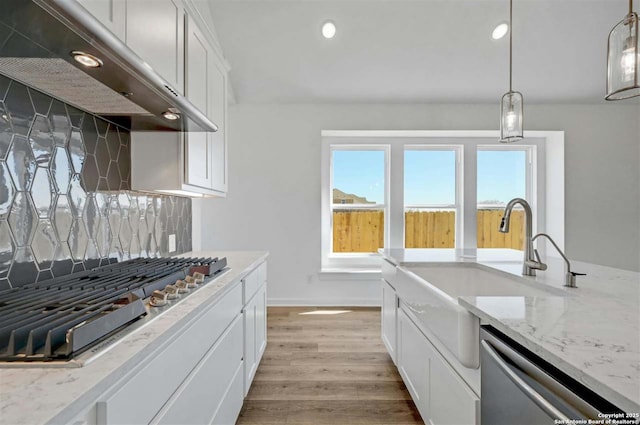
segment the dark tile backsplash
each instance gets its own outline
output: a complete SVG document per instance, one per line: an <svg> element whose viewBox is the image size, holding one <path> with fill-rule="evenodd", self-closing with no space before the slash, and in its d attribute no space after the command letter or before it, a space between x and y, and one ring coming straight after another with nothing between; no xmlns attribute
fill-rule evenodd
<svg viewBox="0 0 640 425"><path fill-rule="evenodd" d="M168 237L175 233L177 253L191 251L191 199L143 194L130 191L130 131L77 109L0 75L0 290L97 266L111 261L146 256L170 255Z"/></svg>

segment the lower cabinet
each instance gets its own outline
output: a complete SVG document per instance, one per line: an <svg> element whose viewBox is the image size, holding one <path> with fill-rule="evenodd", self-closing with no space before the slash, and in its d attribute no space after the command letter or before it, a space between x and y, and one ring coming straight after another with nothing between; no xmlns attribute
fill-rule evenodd
<svg viewBox="0 0 640 425"><path fill-rule="evenodd" d="M420 413L424 419L428 418L429 408L429 365L430 361L429 356L429 342L401 309L398 309L397 336L398 347L397 354L397 366L400 374Z"/></svg>
<svg viewBox="0 0 640 425"><path fill-rule="evenodd" d="M417 407L425 423L431 425L480 425L480 400L471 389L453 369L423 333L419 329L402 309L397 309L397 366L401 376Z"/></svg>
<svg viewBox="0 0 640 425"><path fill-rule="evenodd" d="M94 419L86 422L100 424L212 424L229 425L235 423L266 346L266 262L248 274L246 278L232 287L206 311L194 319L148 358L142 361L108 391L99 397L93 409L87 410L79 420L84 421L95 411Z"/></svg>
<svg viewBox="0 0 640 425"><path fill-rule="evenodd" d="M382 279L382 304L381 325L382 339L392 360L396 363L396 350L397 344L396 335L398 300L395 290L386 280Z"/></svg>
<svg viewBox="0 0 640 425"><path fill-rule="evenodd" d="M242 405L242 394L234 400L226 400L226 396L233 384L234 379L243 366L242 356L243 325L241 316L237 316L233 323L205 357L186 379L159 413L151 422L155 424L210 424L220 408L224 406L225 400L233 406ZM232 407L226 409L232 411L237 410ZM236 413L240 413L238 408Z"/></svg>
<svg viewBox="0 0 640 425"><path fill-rule="evenodd" d="M267 325L266 318L266 281L262 280L266 278L266 265L265 263L245 278L245 290L246 296L249 300L244 309L244 323L245 329L244 338L244 395L247 395L266 346ZM265 270L260 269L264 266Z"/></svg>

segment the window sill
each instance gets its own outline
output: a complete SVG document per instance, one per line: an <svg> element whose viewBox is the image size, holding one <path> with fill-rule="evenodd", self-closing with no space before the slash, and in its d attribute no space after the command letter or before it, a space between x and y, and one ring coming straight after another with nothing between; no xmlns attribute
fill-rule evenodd
<svg viewBox="0 0 640 425"><path fill-rule="evenodd" d="M383 278L380 268L349 268L345 267L343 268L323 268L318 274L319 280L351 280L356 281L375 280Z"/></svg>

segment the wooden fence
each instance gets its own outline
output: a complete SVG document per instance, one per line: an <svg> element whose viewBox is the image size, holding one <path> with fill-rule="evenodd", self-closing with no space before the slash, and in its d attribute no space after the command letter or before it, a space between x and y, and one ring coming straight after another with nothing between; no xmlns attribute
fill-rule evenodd
<svg viewBox="0 0 640 425"><path fill-rule="evenodd" d="M374 211L364 210L338 210L333 212L333 252L375 252L383 246L384 236L384 212L380 210ZM405 248L453 248L455 244L455 211L406 211L405 216ZM524 220L522 211L514 210L511 216L510 232L506 234L497 231L503 214L503 209L482 209L477 212L477 234L478 248L505 248L522 249L524 241Z"/></svg>

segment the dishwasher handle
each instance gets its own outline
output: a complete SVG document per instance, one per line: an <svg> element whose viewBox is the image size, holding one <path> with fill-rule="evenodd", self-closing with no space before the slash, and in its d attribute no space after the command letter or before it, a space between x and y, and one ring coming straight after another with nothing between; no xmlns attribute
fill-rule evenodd
<svg viewBox="0 0 640 425"><path fill-rule="evenodd" d="M495 348L486 340L482 340L481 345L492 360L505 374L522 392L547 414L551 417L551 418L569 423L570 419L560 411L541 395L530 386L516 374L511 369L508 365L497 352Z"/></svg>

